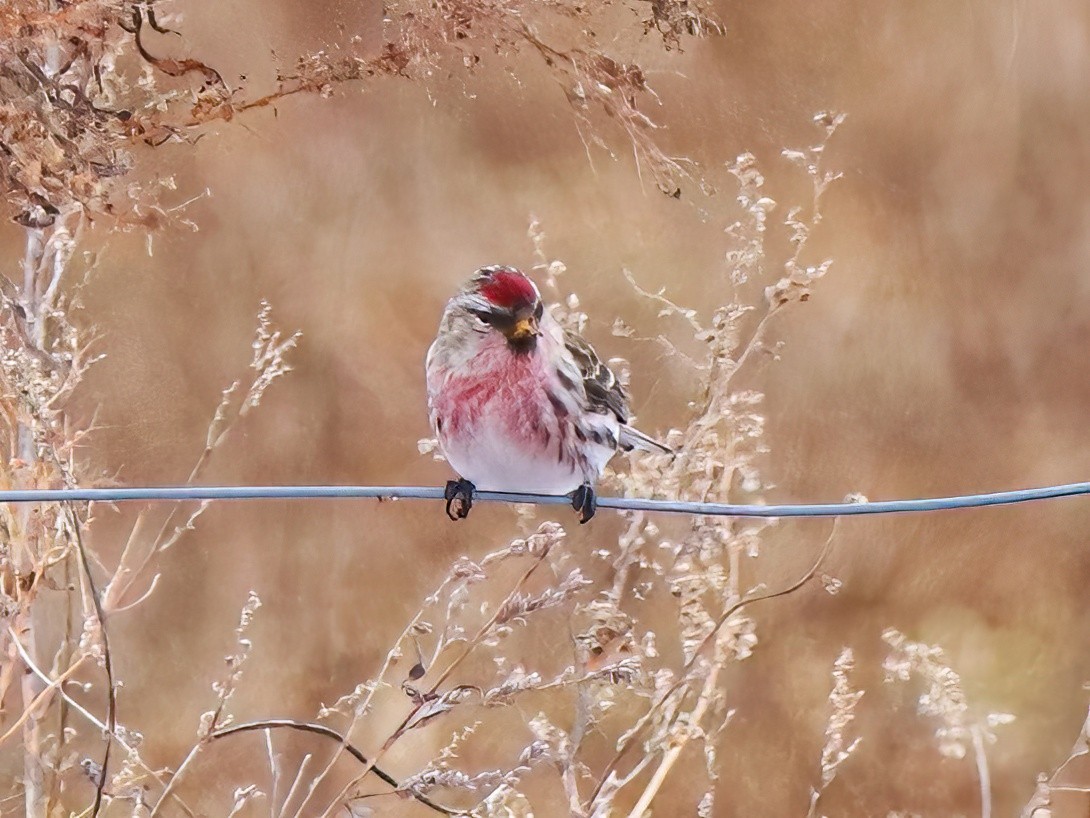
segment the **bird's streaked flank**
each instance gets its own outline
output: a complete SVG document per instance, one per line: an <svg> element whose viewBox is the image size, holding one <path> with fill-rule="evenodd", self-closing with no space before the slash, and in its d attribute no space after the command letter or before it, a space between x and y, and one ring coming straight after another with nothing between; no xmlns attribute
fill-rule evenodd
<svg viewBox="0 0 1090 818"><path fill-rule="evenodd" d="M618 510L720 516L774 518L824 517L930 512L1014 504L1051 499L1090 495L1090 481L1018 490L931 498L835 503L767 505L710 503L618 497L597 497L598 507ZM444 500L446 490L442 487L398 486L209 486L0 490L0 503L174 501L356 499L398 500L403 499ZM524 503L542 505L566 505L571 501L567 496L523 494L503 492L474 492L474 502Z"/></svg>

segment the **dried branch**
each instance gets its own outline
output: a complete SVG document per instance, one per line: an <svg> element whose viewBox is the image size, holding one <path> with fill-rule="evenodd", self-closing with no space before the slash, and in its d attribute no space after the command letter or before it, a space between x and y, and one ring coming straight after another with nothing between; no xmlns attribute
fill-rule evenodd
<svg viewBox="0 0 1090 818"><path fill-rule="evenodd" d="M483 642L501 620L505 611L510 611L526 584L546 559L553 547L562 541L565 535L563 529L555 523L544 523L536 536L527 541L527 550L533 561L521 575L504 600L466 643L459 655L452 659L434 680L426 692L414 697L416 703L386 740L372 761L372 765L378 762L383 756L405 733L445 710L443 700L437 696L438 689L455 671ZM369 766L344 786L322 815L329 816L340 804L344 803L370 770Z"/></svg>
<svg viewBox="0 0 1090 818"><path fill-rule="evenodd" d="M412 789L403 787L397 780L371 762L343 735L329 727L321 724L284 719L269 719L243 723L213 731L207 738L212 741L245 732L260 730L287 729L319 735L338 741L344 750L361 764L366 766L377 777L396 791L404 793L436 812L448 815L460 814L460 812L440 805Z"/></svg>
<svg viewBox="0 0 1090 818"><path fill-rule="evenodd" d="M797 580L783 589L769 593L756 593L739 600L727 608L720 616L714 626L684 665L677 681L666 689L639 720L618 743L616 754L599 777L599 783L590 797L591 813L596 809L597 803L604 790L604 783L613 778L619 763L644 735L651 725L654 718L675 695L687 693L690 685L689 674L703 654L716 640L723 627L736 613L753 604L768 601L795 593L813 579L829 554L837 529L838 521L834 520L831 530L817 557L808 570ZM717 672L718 664L712 663L710 672Z"/></svg>
<svg viewBox="0 0 1090 818"><path fill-rule="evenodd" d="M67 505L67 520L78 551L81 568L98 626L98 638L101 645L101 659L106 677L107 704L106 717L105 745L96 787L95 799L92 809L92 818L98 815L102 805L103 793L106 784L111 751L116 730L116 687L114 678L112 657L106 623L106 619L98 589L94 581L86 549L82 540L81 525L75 509L72 505Z"/></svg>
<svg viewBox="0 0 1090 818"><path fill-rule="evenodd" d="M4 734L0 736L0 745L16 733L23 724L40 705L50 697L54 690L60 686L79 670L88 657L85 655L80 657L75 661L61 674L47 683L30 705L24 709L19 717L15 720ZM10 634L14 639L14 634Z"/></svg>

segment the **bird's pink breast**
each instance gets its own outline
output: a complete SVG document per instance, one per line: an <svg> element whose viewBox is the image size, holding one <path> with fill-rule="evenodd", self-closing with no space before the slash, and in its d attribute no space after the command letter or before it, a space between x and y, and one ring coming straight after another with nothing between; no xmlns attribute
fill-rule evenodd
<svg viewBox="0 0 1090 818"><path fill-rule="evenodd" d="M451 375L436 400L437 415L442 419L444 436L472 435L480 423L501 424L513 443L544 443L557 424L556 411L549 399L544 373L534 354L516 354L505 348L486 348L476 357L472 367Z"/></svg>
<svg viewBox="0 0 1090 818"><path fill-rule="evenodd" d="M565 494L597 478L614 450L605 446L587 443L587 436L577 428L575 410L561 388L561 379L551 363L559 356L548 344L556 342L546 334L539 339L536 348L524 354L513 351L502 338L485 340L472 358L451 371L435 372L431 406L441 448L454 471L483 490ZM594 415L601 423L617 425L612 415Z"/></svg>

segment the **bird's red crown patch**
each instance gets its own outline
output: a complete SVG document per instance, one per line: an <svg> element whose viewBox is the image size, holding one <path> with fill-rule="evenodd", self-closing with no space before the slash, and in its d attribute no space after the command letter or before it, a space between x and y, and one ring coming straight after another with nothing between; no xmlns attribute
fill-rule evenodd
<svg viewBox="0 0 1090 818"><path fill-rule="evenodd" d="M518 306L532 304L538 300L538 294L532 282L523 274L511 268L501 268L490 272L488 278L480 287L480 293L494 305L507 309Z"/></svg>

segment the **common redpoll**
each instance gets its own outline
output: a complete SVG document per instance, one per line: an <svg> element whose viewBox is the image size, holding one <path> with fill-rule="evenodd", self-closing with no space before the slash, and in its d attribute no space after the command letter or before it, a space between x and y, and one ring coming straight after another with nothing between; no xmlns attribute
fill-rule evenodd
<svg viewBox="0 0 1090 818"><path fill-rule="evenodd" d="M672 450L628 425L628 398L617 378L581 336L563 328L544 307L536 285L516 268L491 266L480 268L446 306L436 339L427 353L426 370L430 418L442 452L460 478L446 483L447 515L456 520L468 516L475 490L569 495L584 524L596 510L594 485L616 450L640 449L668 455Z"/></svg>

